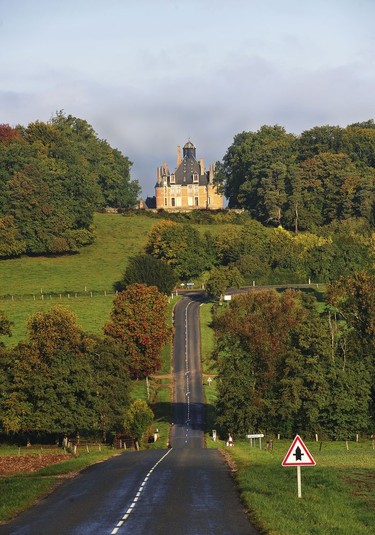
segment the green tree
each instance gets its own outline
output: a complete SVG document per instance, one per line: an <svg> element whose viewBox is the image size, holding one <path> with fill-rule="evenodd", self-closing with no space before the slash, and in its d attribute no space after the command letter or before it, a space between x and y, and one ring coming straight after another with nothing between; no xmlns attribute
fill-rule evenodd
<svg viewBox="0 0 375 535"><path fill-rule="evenodd" d="M287 134L284 128L277 125L273 126L263 125L258 132L244 132L235 136L234 141L224 157L222 164L218 166L218 180L221 184L226 196L229 200L229 207L243 207L247 209L257 218L267 220L270 216L265 214L266 208L277 214L282 202L284 202L284 186L285 168L292 163L293 149L295 138L292 134ZM268 192L268 186L272 186L272 192Z"/></svg>
<svg viewBox="0 0 375 535"><path fill-rule="evenodd" d="M122 349L109 338L94 337L88 345L87 353L91 363L95 385L95 396L94 407L96 423L93 422L93 426L101 431L103 442L106 441L108 432L114 430L118 432L123 431L125 413L130 403L130 392L131 386L129 376L128 367L124 359L124 355Z"/></svg>
<svg viewBox="0 0 375 535"><path fill-rule="evenodd" d="M134 440L137 448L138 449L152 423L154 416L152 411L144 400L136 399L130 406L126 412L125 416L124 427Z"/></svg>
<svg viewBox="0 0 375 535"><path fill-rule="evenodd" d="M212 258L207 252L204 241L201 238L198 231L192 226L188 224L181 224L170 221L164 221L151 229L146 247L146 252L164 261L172 267L180 279L185 281L200 275L205 270L212 266Z"/></svg>
<svg viewBox="0 0 375 535"><path fill-rule="evenodd" d="M131 285L136 283L143 284L150 286L156 286L161 293L170 294L175 287L178 279L176 274L171 266L162 260L148 254L140 254L129 259L123 278L120 284L120 289L122 290Z"/></svg>
<svg viewBox="0 0 375 535"><path fill-rule="evenodd" d="M74 315L61 307L56 307L48 312L35 314L28 323L29 340L17 345L10 353L8 372L11 389L6 392L1 401L1 408L4 414L3 424L6 432L32 432L61 434L70 433L92 428L95 417L94 405L95 401L95 385L90 361L85 354L85 339L78 327Z"/></svg>
<svg viewBox="0 0 375 535"><path fill-rule="evenodd" d="M230 288L239 288L243 282L241 274L237 267L233 266L220 266L217 268L213 267L206 285L206 289L209 295L222 298L226 290Z"/></svg>

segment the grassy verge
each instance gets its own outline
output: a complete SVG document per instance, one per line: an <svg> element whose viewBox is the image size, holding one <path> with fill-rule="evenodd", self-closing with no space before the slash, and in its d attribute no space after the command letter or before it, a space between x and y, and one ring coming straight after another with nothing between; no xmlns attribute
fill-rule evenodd
<svg viewBox="0 0 375 535"><path fill-rule="evenodd" d="M214 304L212 303L203 303L200 307L200 323L201 345L201 351L202 369L204 374L211 374L216 373L215 362L212 358L212 354L214 349L214 332L211 326L212 320L212 308Z"/></svg>
<svg viewBox="0 0 375 535"><path fill-rule="evenodd" d="M370 443L351 443L347 452L344 443L325 443L320 452L320 445L314 442L305 444L316 460L316 466L302 468L302 498L297 498L296 467L282 467L281 463L292 441L282 441L274 441L273 451L251 447L246 441L235 441L235 448L225 448L225 452L232 458L238 470L235 475L242 498L254 523L267 533L273 535L312 534L369 535L373 533L374 521L375 487L374 471L375 467L375 453Z"/></svg>
<svg viewBox="0 0 375 535"><path fill-rule="evenodd" d="M16 515L35 504L41 497L49 493L61 482L63 477L77 472L91 465L118 454L118 451L111 448L102 448L101 452L97 451L89 453L85 452L80 453L77 457L42 469L37 472L19 474L10 476L0 477L0 521L8 521ZM7 448L2 449L2 454L6 455Z"/></svg>

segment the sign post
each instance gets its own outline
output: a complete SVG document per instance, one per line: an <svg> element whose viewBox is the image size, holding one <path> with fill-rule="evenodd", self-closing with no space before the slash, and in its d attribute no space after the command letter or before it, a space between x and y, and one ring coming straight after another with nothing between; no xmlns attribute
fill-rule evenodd
<svg viewBox="0 0 375 535"><path fill-rule="evenodd" d="M296 436L285 457L282 463L282 466L297 466L297 490L298 498L301 498L302 494L301 489L301 466L313 466L316 464L314 459L303 442L299 435Z"/></svg>
<svg viewBox="0 0 375 535"><path fill-rule="evenodd" d="M252 447L253 446L253 440L258 439L259 439L259 446L260 450L262 448L261 444L261 440L264 436L264 434L259 433L257 434L250 434L246 435L246 438L250 439L250 443ZM255 443L254 441L254 445Z"/></svg>

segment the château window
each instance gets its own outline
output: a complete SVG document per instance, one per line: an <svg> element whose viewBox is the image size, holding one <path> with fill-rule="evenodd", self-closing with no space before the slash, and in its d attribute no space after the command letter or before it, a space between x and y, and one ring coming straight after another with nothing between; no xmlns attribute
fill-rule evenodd
<svg viewBox="0 0 375 535"><path fill-rule="evenodd" d="M193 173L193 181L194 183L198 183L199 182L199 178L198 173L194 172L196 173Z"/></svg>
<svg viewBox="0 0 375 535"><path fill-rule="evenodd" d="M176 175L172 174L170 176L170 183L173 184L175 183L175 176Z"/></svg>

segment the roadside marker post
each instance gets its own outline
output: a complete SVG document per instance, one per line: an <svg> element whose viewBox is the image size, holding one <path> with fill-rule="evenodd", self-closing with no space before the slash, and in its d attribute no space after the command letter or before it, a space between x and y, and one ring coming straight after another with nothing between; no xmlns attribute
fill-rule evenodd
<svg viewBox="0 0 375 535"><path fill-rule="evenodd" d="M262 449L262 444L261 446L262 439L264 436L264 434L260 433L256 434L250 434L246 435L246 438L250 439L250 443L252 447L254 442L255 445L255 439L258 439L259 441L259 448Z"/></svg>
<svg viewBox="0 0 375 535"><path fill-rule="evenodd" d="M316 462L307 448L300 437L297 434L294 440L283 460L282 466L297 466L297 490L298 498L302 498L301 483L301 466L315 466Z"/></svg>

